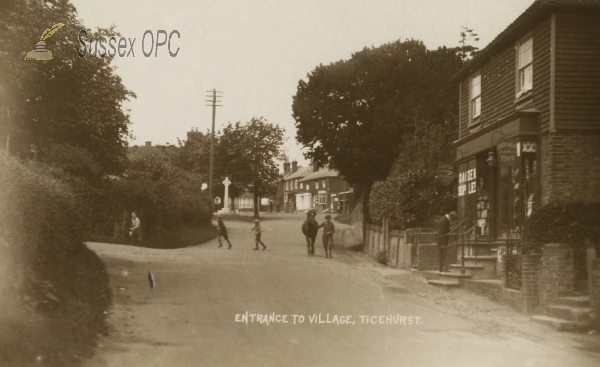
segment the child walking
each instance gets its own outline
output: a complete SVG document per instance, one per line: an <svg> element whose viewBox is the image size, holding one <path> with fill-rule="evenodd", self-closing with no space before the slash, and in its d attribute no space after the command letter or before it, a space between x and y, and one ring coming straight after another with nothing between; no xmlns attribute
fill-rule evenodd
<svg viewBox="0 0 600 367"><path fill-rule="evenodd" d="M221 237L223 237L227 242L229 246L228 249L229 249L233 248L228 238L227 230L226 228L223 220L221 214L217 214L218 222L218 229L219 231L218 236L219 248L222 247Z"/></svg>
<svg viewBox="0 0 600 367"><path fill-rule="evenodd" d="M261 240L261 232L260 221L257 219L254 220L254 226L251 230L250 232L254 232L255 234L255 238L256 246L253 250L259 250L259 246L258 248L259 242L262 246L264 251L267 248Z"/></svg>
<svg viewBox="0 0 600 367"><path fill-rule="evenodd" d="M327 259L328 258L332 258L333 237L335 230L335 225L331 222L331 218L330 214L325 216L326 221L322 223L319 227L323 227L323 245L325 249Z"/></svg>

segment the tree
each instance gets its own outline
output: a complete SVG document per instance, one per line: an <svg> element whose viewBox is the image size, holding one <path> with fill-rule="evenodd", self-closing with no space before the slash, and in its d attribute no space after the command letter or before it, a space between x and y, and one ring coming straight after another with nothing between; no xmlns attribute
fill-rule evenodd
<svg viewBox="0 0 600 367"><path fill-rule="evenodd" d="M479 49L478 47L468 44L468 41L478 42L480 40L478 34L474 33L474 30L463 26L460 33L460 39L459 43L460 45L457 49L458 53L460 56L463 62L465 62L473 58L477 53Z"/></svg>
<svg viewBox="0 0 600 367"><path fill-rule="evenodd" d="M341 60L326 66L320 65L307 76L307 81L300 79L292 107L297 129L296 141L308 148L307 158L313 158L320 162L330 161L332 167L337 169L355 188L355 193L361 193L363 201L363 215L369 220L368 203L372 182L385 180L399 152L403 149L402 142L405 136L413 134L422 126L455 126L458 97L449 81L462 65L462 60L455 49L441 48L429 50L417 39L388 43L376 48L365 48L361 51L353 54L349 60Z"/></svg>
<svg viewBox="0 0 600 367"><path fill-rule="evenodd" d="M267 122L264 117L250 119L252 120L244 125L239 122L234 124L230 123L225 127L219 137L219 143L215 161L216 165L220 166L219 171L230 177L233 182L241 185L254 193L254 217L259 218L259 200L262 195L271 194L273 183L278 179L276 159L283 155L284 130L278 126Z"/></svg>
<svg viewBox="0 0 600 367"><path fill-rule="evenodd" d="M404 135L415 130L418 121L428 121L432 124L444 124L450 112L456 110L457 96L451 90L449 80L459 69L462 63L455 51L446 48L430 51L420 41L408 40L403 42L398 41L375 48L366 48L352 55L351 59L334 63L327 66L320 65L308 75L308 81L300 80L292 107L297 129L297 141L309 149L307 157L323 162L330 159L332 165L351 183L370 183L385 179L400 149L400 143Z"/></svg>
<svg viewBox="0 0 600 367"><path fill-rule="evenodd" d="M10 132L17 144L11 145L11 154L27 154L33 150L39 155L46 155L56 144L85 149L105 173L118 173L124 170L126 139L129 135L129 117L123 109L123 102L136 95L124 87L120 77L116 74L110 57L79 57L76 49L81 46L78 39L79 32L86 27L78 20L75 7L67 0L28 1L14 0L9 7L0 10L0 76L0 89L4 91L4 97L0 103L0 124L6 129L10 113ZM23 61L25 54L35 48L44 29L59 22L66 24L45 41L53 56L52 61ZM112 27L95 31L87 30L88 38L100 35L118 35Z"/></svg>

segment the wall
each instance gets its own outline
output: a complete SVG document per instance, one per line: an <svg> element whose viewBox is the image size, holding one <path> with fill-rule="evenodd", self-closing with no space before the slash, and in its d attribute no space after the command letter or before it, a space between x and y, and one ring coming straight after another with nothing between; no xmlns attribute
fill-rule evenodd
<svg viewBox="0 0 600 367"><path fill-rule="evenodd" d="M541 259L541 264L539 274L539 281L540 303L543 305L551 304L559 297L571 296L574 291L574 272L573 255L569 245L561 243L544 244Z"/></svg>
<svg viewBox="0 0 600 367"><path fill-rule="evenodd" d="M554 202L575 201L579 200L596 202L600 201L600 132L555 132L541 136L541 178L542 196L541 201L543 205Z"/></svg>
<svg viewBox="0 0 600 367"><path fill-rule="evenodd" d="M561 10L556 13L556 45L555 112L556 129L600 130L600 75L598 67L600 63L600 44L599 40L600 28L600 11L589 9L585 10Z"/></svg>
<svg viewBox="0 0 600 367"><path fill-rule="evenodd" d="M503 49L484 62L482 67L472 72L481 71L481 113L479 120L482 126L486 126L515 111L516 107L515 103L517 74L516 53L515 47L517 40L525 36L529 32L523 32L511 42L510 46ZM548 126L549 117L550 55L550 16L546 16L530 29L533 34L533 102L535 109L540 112L540 125L544 128ZM471 75L467 78L463 79L460 85L460 130L459 135L461 139L467 136L470 130L469 123L469 92ZM480 126L474 126L470 128L477 130Z"/></svg>

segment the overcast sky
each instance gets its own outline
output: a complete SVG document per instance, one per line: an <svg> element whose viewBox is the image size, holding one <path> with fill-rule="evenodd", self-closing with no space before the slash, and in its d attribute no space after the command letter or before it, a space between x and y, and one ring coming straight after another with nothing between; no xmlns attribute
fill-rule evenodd
<svg viewBox="0 0 600 367"><path fill-rule="evenodd" d="M136 138L130 145L151 141L155 144L176 143L178 138L183 139L193 126L204 132L211 127L211 108L205 106L206 91L214 88L223 92L222 107L217 108L216 125L218 130L229 122L247 121L254 116L263 116L270 122L278 124L286 130L288 155L305 165L301 149L295 141L295 129L291 106L298 82L319 63L326 64L350 57L352 53L366 46L377 46L400 39L421 39L428 48L433 49L443 45L451 47L457 46L462 25L472 28L480 35L479 47L483 48L531 4L534 0L375 0L365 1L343 0L277 0L196 1L188 0L71 0L77 8L79 16L87 28L107 27L113 24L124 37L136 38L134 58L116 58L115 63L126 87L137 93L137 98L125 106L131 110L132 131ZM171 50L181 49L176 57L170 57L166 47L160 48L157 57L144 57L141 51L142 38L146 30L152 30L155 38L158 29L179 31L181 38L172 38ZM147 37L146 50L151 46Z"/></svg>

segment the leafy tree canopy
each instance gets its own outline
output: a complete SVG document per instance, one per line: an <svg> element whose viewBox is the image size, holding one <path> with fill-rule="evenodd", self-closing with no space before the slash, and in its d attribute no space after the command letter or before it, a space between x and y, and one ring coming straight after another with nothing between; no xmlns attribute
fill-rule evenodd
<svg viewBox="0 0 600 367"><path fill-rule="evenodd" d="M268 123L264 117L250 119L248 123L229 123L220 134L218 148L215 161L215 166L219 166L219 171L224 175L229 176L232 182L239 184L255 194L255 216L258 212L258 197L273 193L278 176L276 160L283 155L284 129L274 124Z"/></svg>
<svg viewBox="0 0 600 367"><path fill-rule="evenodd" d="M126 89L111 63L111 57L81 57L77 55L79 31L86 28L77 17L76 8L67 0L28 1L24 0L13 0L4 8L0 9L0 105L0 125L4 139L8 130L11 136L11 153L29 153L33 148L41 155L47 154L49 148L57 144L85 149L106 173L118 173L124 170L126 139L129 135L129 117L123 109L122 103L136 95ZM23 61L25 54L35 48L44 29L60 22L66 24L50 37L44 40L47 44L46 48L53 53L53 61ZM94 31L88 30L88 39L99 34L118 35L112 28Z"/></svg>
<svg viewBox="0 0 600 367"><path fill-rule="evenodd" d="M427 50L420 40L407 40L389 43L376 48L366 48L356 53L348 60L342 60L326 66L320 65L307 75L307 82L300 79L292 107L297 129L297 141L309 149L307 157L323 162L330 159L332 165L351 183L368 184L385 179L400 149L402 138L419 124L447 124L454 119L457 106L457 95L449 82L451 77L458 71L462 64L461 58L455 49L440 48L436 50Z"/></svg>

